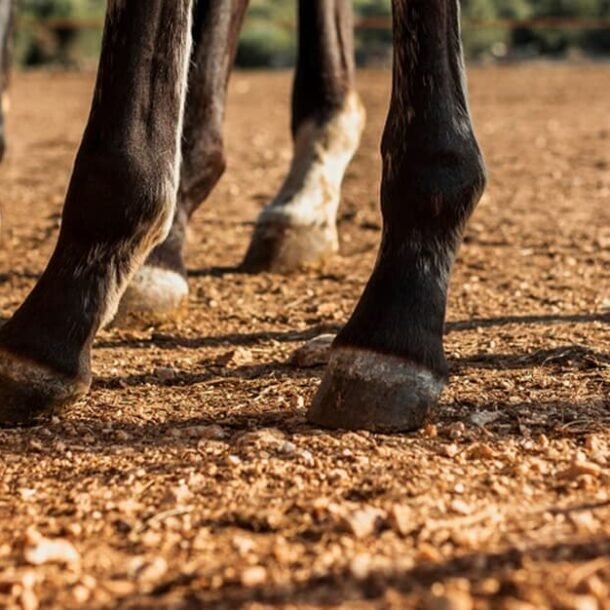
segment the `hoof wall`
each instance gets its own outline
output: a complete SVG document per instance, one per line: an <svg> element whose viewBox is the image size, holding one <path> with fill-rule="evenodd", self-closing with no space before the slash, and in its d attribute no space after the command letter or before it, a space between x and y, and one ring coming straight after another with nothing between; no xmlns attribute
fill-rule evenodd
<svg viewBox="0 0 610 610"><path fill-rule="evenodd" d="M298 270L304 267L317 265L338 252L338 238L335 226L321 225L292 225L285 221L276 220L260 219L257 223L249 248L242 264L242 269L250 273L271 271L269 272L287 273Z"/></svg>
<svg viewBox="0 0 610 610"><path fill-rule="evenodd" d="M333 351L321 385L307 414L308 421L319 426L338 429L367 430L374 432L401 432L417 430L423 426L432 408L436 405L445 381L437 375L415 364L393 356L351 348L338 348Z"/></svg>
<svg viewBox="0 0 610 610"><path fill-rule="evenodd" d="M139 320L150 322L155 322L177 317L187 301L189 290L187 281L182 275L172 270L144 265L134 276L124 293L113 321L113 326L128 325L130 321Z"/></svg>
<svg viewBox="0 0 610 610"><path fill-rule="evenodd" d="M62 412L87 393L90 384L88 380L70 379L54 373L46 367L20 358L7 352L0 352L0 427L35 425Z"/></svg>

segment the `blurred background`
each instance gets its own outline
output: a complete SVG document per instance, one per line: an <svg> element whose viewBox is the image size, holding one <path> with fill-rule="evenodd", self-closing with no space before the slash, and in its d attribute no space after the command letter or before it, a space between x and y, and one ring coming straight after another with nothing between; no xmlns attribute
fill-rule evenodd
<svg viewBox="0 0 610 610"><path fill-rule="evenodd" d="M464 42L467 59L483 62L508 62L543 57L562 59L597 58L610 57L610 0L462 0ZM106 0L19 0L17 12L17 33L15 45L15 60L22 66L57 66L77 69L94 66L98 55ZM295 53L295 38L294 33L296 0L252 0L242 36L237 58L238 66L245 68L280 68L292 65ZM357 60L360 65L385 65L391 58L390 0L354 0L356 22Z"/></svg>

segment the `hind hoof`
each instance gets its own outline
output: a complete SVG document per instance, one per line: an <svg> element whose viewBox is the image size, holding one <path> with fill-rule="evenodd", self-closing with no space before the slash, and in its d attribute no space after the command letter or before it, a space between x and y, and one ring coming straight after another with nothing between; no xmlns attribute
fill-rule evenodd
<svg viewBox="0 0 610 610"><path fill-rule="evenodd" d="M54 372L47 367L22 358L5 351L0 351L0 426L20 426L35 425L54 415L60 414L88 392L90 384L90 378L72 379Z"/></svg>
<svg viewBox="0 0 610 610"><path fill-rule="evenodd" d="M257 223L249 248L242 264L242 269L248 273L265 272L289 273L306 267L318 265L338 252L339 248L336 227L327 225L291 225L286 219L267 219L263 216Z"/></svg>
<svg viewBox="0 0 610 610"><path fill-rule="evenodd" d="M444 379L436 374L408 361L393 356L352 348L339 347L333 350L320 387L307 414L308 421L319 426L337 429L364 430L375 432L401 432L417 430L424 425L430 412L437 402L444 385Z"/></svg>
<svg viewBox="0 0 610 610"><path fill-rule="evenodd" d="M135 319L150 322L162 321L171 318L178 317L188 298L189 288L186 279L177 272L159 267L145 265L136 272L121 299L116 316L113 321L114 326L124 325Z"/></svg>

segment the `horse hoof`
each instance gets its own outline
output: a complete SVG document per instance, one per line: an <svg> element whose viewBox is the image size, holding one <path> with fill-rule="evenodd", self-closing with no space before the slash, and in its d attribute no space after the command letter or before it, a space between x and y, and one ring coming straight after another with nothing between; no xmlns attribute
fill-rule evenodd
<svg viewBox="0 0 610 610"><path fill-rule="evenodd" d="M263 214L257 223L249 248L242 264L242 269L250 273L267 271L281 273L288 273L306 267L320 264L338 251L338 238L335 226L311 225L291 225L289 219L281 218L278 214L274 219L272 214Z"/></svg>
<svg viewBox="0 0 610 610"><path fill-rule="evenodd" d="M180 273L164 268L144 265L136 272L122 297L115 317L112 324L116 326L128 325L130 321L137 320L156 322L178 317L188 298L189 289L187 281Z"/></svg>
<svg viewBox="0 0 610 610"><path fill-rule="evenodd" d="M319 426L338 429L365 430L376 432L401 432L417 430L423 426L431 410L437 403L444 384L444 378L413 363L394 356L353 348L340 347L333 350L320 387L307 414L308 421Z"/></svg>
<svg viewBox="0 0 610 610"><path fill-rule="evenodd" d="M62 412L87 393L90 385L90 378L69 378L53 371L45 366L20 357L0 349L0 426L21 426L34 425Z"/></svg>

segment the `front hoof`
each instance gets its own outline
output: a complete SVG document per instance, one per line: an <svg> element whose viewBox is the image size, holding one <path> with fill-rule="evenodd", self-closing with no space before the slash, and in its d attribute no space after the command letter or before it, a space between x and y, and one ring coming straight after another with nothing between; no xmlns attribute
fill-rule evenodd
<svg viewBox="0 0 610 610"><path fill-rule="evenodd" d="M251 242L241 267L247 273L266 272L289 273L310 266L318 265L339 251L339 247L336 226L327 224L319 225L305 225L291 224L285 220L275 219L267 219L263 217L257 222Z"/></svg>
<svg viewBox="0 0 610 610"><path fill-rule="evenodd" d="M338 429L365 430L376 432L401 432L417 430L423 426L432 408L436 405L445 382L442 377L415 364L397 357L354 348L339 347L333 350L320 387L307 414L308 421L319 426Z"/></svg>
<svg viewBox="0 0 610 610"><path fill-rule="evenodd" d="M116 316L113 321L113 326L128 325L131 320L142 320L148 322L155 322L177 317L187 301L189 290L187 281L180 273L164 268L144 265L136 272L124 293L121 299Z"/></svg>
<svg viewBox="0 0 610 610"><path fill-rule="evenodd" d="M90 379L71 379L52 371L47 367L22 358L5 351L0 351L0 426L14 426L35 425L66 410L70 406L87 393L90 385Z"/></svg>

